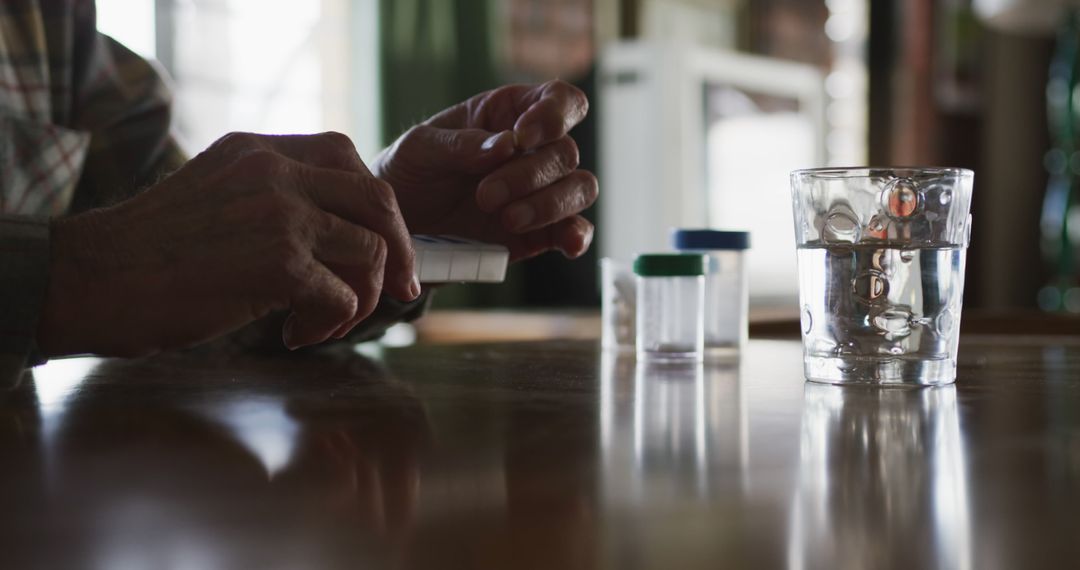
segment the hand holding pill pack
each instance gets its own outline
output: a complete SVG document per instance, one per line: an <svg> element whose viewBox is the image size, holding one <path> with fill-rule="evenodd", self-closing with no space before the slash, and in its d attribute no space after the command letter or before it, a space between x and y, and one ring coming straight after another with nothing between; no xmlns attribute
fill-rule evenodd
<svg viewBox="0 0 1080 570"><path fill-rule="evenodd" d="M412 241L415 252L415 271L421 283L469 282L488 283L498 283L504 281L510 253L506 247L453 236L413 235Z"/></svg>

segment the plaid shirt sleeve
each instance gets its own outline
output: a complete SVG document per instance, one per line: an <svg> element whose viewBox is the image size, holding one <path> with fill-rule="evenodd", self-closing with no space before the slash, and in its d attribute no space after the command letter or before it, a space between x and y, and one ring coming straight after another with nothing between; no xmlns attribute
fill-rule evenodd
<svg viewBox="0 0 1080 570"><path fill-rule="evenodd" d="M95 33L89 53L98 55L87 60L85 69L77 77L76 103L72 119L75 128L91 133L84 169L70 211L79 211L124 200L182 166L187 159L170 132L172 97L157 69L150 63L109 37Z"/></svg>
<svg viewBox="0 0 1080 570"><path fill-rule="evenodd" d="M0 386L18 378L24 365L38 363L34 342L39 313L48 283L49 249L49 218L81 211L125 199L183 164L186 159L170 132L170 95L160 75L152 65L113 40L97 32L95 8L93 0L4 0L0 5Z"/></svg>

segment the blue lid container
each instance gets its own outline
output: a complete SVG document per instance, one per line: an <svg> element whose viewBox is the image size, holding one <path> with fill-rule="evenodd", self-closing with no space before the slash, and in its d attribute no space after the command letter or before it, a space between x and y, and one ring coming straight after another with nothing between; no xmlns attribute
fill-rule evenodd
<svg viewBox="0 0 1080 570"><path fill-rule="evenodd" d="M750 233L746 231L726 231L706 229L677 229L672 232L673 248L680 250L747 250L750 246Z"/></svg>

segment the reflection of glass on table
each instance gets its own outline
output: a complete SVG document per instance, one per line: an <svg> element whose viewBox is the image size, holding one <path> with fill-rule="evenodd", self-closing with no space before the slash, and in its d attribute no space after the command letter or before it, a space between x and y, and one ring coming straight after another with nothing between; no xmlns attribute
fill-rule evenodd
<svg viewBox="0 0 1080 570"><path fill-rule="evenodd" d="M972 567L971 524L955 386L909 390L854 386L846 387L806 383L799 476L789 536L791 569L888 567L965 569Z"/></svg>

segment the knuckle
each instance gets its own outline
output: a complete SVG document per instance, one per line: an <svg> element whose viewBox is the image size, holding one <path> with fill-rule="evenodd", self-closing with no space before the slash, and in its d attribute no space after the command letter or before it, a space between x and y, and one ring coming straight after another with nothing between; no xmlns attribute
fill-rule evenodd
<svg viewBox="0 0 1080 570"><path fill-rule="evenodd" d="M386 153L393 156L424 156L427 152L426 148L430 135L429 131L432 128L425 125L417 125L410 128L394 141Z"/></svg>
<svg viewBox="0 0 1080 570"><path fill-rule="evenodd" d="M399 143L402 148L408 150L417 148L423 145L425 141L431 138L433 128L429 126L421 124L412 127L399 139Z"/></svg>
<svg viewBox="0 0 1080 570"><path fill-rule="evenodd" d="M542 154L537 156L540 161L532 173L531 185L535 188L539 188L555 182L566 176L572 175L580 162L579 150L575 141L569 137L564 137L552 143L548 148L547 154Z"/></svg>
<svg viewBox="0 0 1080 570"><path fill-rule="evenodd" d="M562 79L552 79L545 83L544 87L553 92L569 92L575 89L571 84Z"/></svg>
<svg viewBox="0 0 1080 570"><path fill-rule="evenodd" d="M452 131L444 131L443 137L442 135L439 141L445 152L451 156L461 156L467 153L470 149L464 137L458 136Z"/></svg>
<svg viewBox="0 0 1080 570"><path fill-rule="evenodd" d="M291 237L286 237L277 241L275 254L278 264L278 282L287 289L293 289L298 285L306 282L310 274L306 248L302 247L298 240Z"/></svg>
<svg viewBox="0 0 1080 570"><path fill-rule="evenodd" d="M481 109L485 109L498 106L499 101L511 100L519 86L511 85L504 85L489 91L480 97L480 105Z"/></svg>
<svg viewBox="0 0 1080 570"><path fill-rule="evenodd" d="M328 131L314 136L321 151L331 156L351 161L357 154L352 140L345 134L335 131Z"/></svg>
<svg viewBox="0 0 1080 570"><path fill-rule="evenodd" d="M545 87L549 90L558 94L567 96L576 99L585 95L579 88L568 82L562 79L556 79L546 82Z"/></svg>
<svg viewBox="0 0 1080 570"><path fill-rule="evenodd" d="M388 246L386 240L377 234L371 233L370 247L371 259L372 263L377 267L381 269L385 264L388 254Z"/></svg>
<svg viewBox="0 0 1080 570"><path fill-rule="evenodd" d="M355 148L351 139L346 135L340 132L334 131L327 131L315 136L317 136L329 147L336 149L351 151Z"/></svg>
<svg viewBox="0 0 1080 570"><path fill-rule="evenodd" d="M397 203L395 194L392 186L388 183L380 179L371 177L365 177L373 204L384 214L397 214Z"/></svg>
<svg viewBox="0 0 1080 570"><path fill-rule="evenodd" d="M561 79L551 79L544 82L542 86L543 86L545 90L557 92L560 91L565 91L570 89L570 84L565 81Z"/></svg>
<svg viewBox="0 0 1080 570"><path fill-rule="evenodd" d="M496 99L510 95L519 88L514 85L503 85L490 91L486 94L486 98L492 99Z"/></svg>
<svg viewBox="0 0 1080 570"><path fill-rule="evenodd" d="M238 152L245 149L255 148L259 146L259 137L253 133L247 132L230 132L217 140L213 145L228 152Z"/></svg>
<svg viewBox="0 0 1080 570"><path fill-rule="evenodd" d="M269 150L258 148L246 152L233 163L233 167L242 173L260 176L271 175L279 173L284 166L285 162L283 157Z"/></svg>

